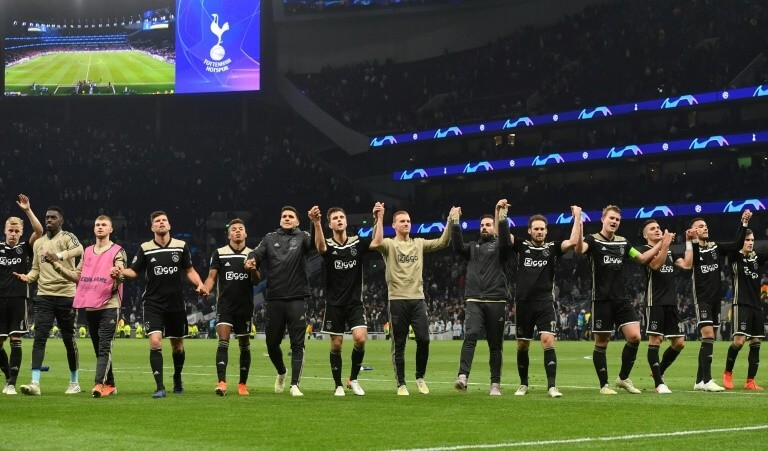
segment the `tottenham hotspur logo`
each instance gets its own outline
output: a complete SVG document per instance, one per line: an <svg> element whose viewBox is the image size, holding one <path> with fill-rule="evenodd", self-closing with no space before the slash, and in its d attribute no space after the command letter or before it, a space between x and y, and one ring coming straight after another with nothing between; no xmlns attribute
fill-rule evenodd
<svg viewBox="0 0 768 451"><path fill-rule="evenodd" d="M228 71L229 69L228 65L232 62L230 58L224 59L226 54L225 48L221 45L223 41L222 37L225 32L229 30L229 22L225 22L221 26L219 14L215 13L211 13L212 21L210 25L210 30L217 40L215 45L211 48L209 53L211 60L205 60L204 63L206 67L205 71L213 73L220 73Z"/></svg>

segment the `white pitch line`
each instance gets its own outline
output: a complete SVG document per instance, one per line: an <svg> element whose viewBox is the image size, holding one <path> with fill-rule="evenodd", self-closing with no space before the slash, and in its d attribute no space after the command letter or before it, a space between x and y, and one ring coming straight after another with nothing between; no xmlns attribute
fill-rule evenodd
<svg viewBox="0 0 768 451"><path fill-rule="evenodd" d="M91 65L92 53L89 53L89 60L87 68L87 70L85 78L86 82L88 79L89 73Z"/></svg>
<svg viewBox="0 0 768 451"><path fill-rule="evenodd" d="M570 444L592 442L604 442L650 438L683 436L732 432L755 431L768 429L768 425L757 425L753 426L699 430L680 431L664 433L634 434L620 436L598 437L588 437L568 439L539 441L519 442L495 444L479 444L441 447L425 448L417 448L398 450L396 451L455 451L467 449L488 449L533 446L543 446L565 444Z"/></svg>

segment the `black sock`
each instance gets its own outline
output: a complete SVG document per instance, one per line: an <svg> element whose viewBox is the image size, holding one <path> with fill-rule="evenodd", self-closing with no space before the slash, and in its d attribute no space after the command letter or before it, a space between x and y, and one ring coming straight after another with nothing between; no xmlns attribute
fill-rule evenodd
<svg viewBox="0 0 768 451"><path fill-rule="evenodd" d="M546 376L547 378L548 388L555 387L556 376L557 370L557 359L555 349L556 348L552 347L544 350L544 363Z"/></svg>
<svg viewBox="0 0 768 451"><path fill-rule="evenodd" d="M332 372L332 376L334 380L335 387L342 386L341 378L342 368L342 359L341 350L330 350L330 363Z"/></svg>
<svg viewBox="0 0 768 451"><path fill-rule="evenodd" d="M225 340L219 340L216 353L216 366L217 376L219 381L226 381L226 374L228 363L228 355L229 341Z"/></svg>
<svg viewBox="0 0 768 451"><path fill-rule="evenodd" d="M246 384L248 379L251 362L251 353L250 344L245 345L240 345L240 378L239 383Z"/></svg>
<svg viewBox="0 0 768 451"><path fill-rule="evenodd" d="M622 353L622 360L621 369L619 375L620 379L624 380L628 378L631 371L635 362L638 351L639 345L638 343L633 343L627 342L624 347Z"/></svg>
<svg viewBox="0 0 768 451"><path fill-rule="evenodd" d="M711 368L712 362L713 348L713 344L714 340L710 338L707 338L702 340L701 348L699 356L699 362L701 366L702 370L701 374L702 382L706 383L712 380Z"/></svg>
<svg viewBox="0 0 768 451"><path fill-rule="evenodd" d="M10 341L10 350L9 369L10 375L8 383L12 385L16 385L17 378L19 371L22 359L22 341Z"/></svg>
<svg viewBox="0 0 768 451"><path fill-rule="evenodd" d="M9 362L8 355L4 347L0 347L0 370L4 375L7 381L10 377Z"/></svg>
<svg viewBox="0 0 768 451"><path fill-rule="evenodd" d="M416 347L416 373L415 375L416 379L423 378L425 374L427 366L429 356L429 352L430 340L417 340Z"/></svg>
<svg viewBox="0 0 768 451"><path fill-rule="evenodd" d="M753 343L749 345L748 366L747 379L754 379L757 373L760 359L759 354L761 345L758 341L758 343Z"/></svg>
<svg viewBox="0 0 768 451"><path fill-rule="evenodd" d="M518 371L520 379L520 384L528 386L529 382L528 380L529 368L529 355L528 350L517 350L517 363Z"/></svg>
<svg viewBox="0 0 768 451"><path fill-rule="evenodd" d="M174 367L174 372L173 376L174 384L174 388L180 388L183 386L182 381L182 372L185 361L185 352L183 349L179 352L172 352L173 363Z"/></svg>
<svg viewBox="0 0 768 451"><path fill-rule="evenodd" d="M660 364L660 372L663 377L666 371L676 359L679 355L681 351L676 349L671 346L669 346L665 351L662 357Z"/></svg>
<svg viewBox="0 0 768 451"><path fill-rule="evenodd" d="M651 370L655 385L657 387L663 383L661 376L661 372L659 358L659 345L648 345L647 358Z"/></svg>
<svg viewBox="0 0 768 451"><path fill-rule="evenodd" d="M593 363L599 380L600 388L608 384L607 362L606 353L606 347L602 347L595 345L593 352Z"/></svg>
<svg viewBox="0 0 768 451"><path fill-rule="evenodd" d="M728 349L727 354L725 370L727 372L732 372L735 364L736 359L740 351L740 349L731 344Z"/></svg>
<svg viewBox="0 0 768 451"><path fill-rule="evenodd" d="M163 357L161 349L150 349L150 364L156 384L158 390L164 389L163 378Z"/></svg>
<svg viewBox="0 0 768 451"><path fill-rule="evenodd" d="M351 358L351 363L350 380L357 380L365 354L365 350L364 346L359 347L353 347Z"/></svg>

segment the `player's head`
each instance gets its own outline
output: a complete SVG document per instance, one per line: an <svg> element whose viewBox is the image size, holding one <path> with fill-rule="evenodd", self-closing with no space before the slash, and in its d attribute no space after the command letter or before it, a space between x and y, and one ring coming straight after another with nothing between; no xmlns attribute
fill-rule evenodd
<svg viewBox="0 0 768 451"><path fill-rule="evenodd" d="M171 228L167 215L164 211L155 211L150 215L151 223L151 229L153 233L158 236L165 236L170 232Z"/></svg>
<svg viewBox="0 0 768 451"><path fill-rule="evenodd" d="M56 233L61 230L64 220L64 216L63 209L57 206L51 206L47 208L45 220L46 226L46 230L51 233Z"/></svg>
<svg viewBox="0 0 768 451"><path fill-rule="evenodd" d="M533 243L539 244L543 243L546 239L548 231L548 223L547 219L542 215L538 214L530 217L528 223L528 233L530 236Z"/></svg>
<svg viewBox="0 0 768 451"><path fill-rule="evenodd" d="M754 235L753 231L750 229L746 229L745 233L745 237L744 244L742 250L743 253L751 253L754 249L754 241L755 243Z"/></svg>
<svg viewBox="0 0 768 451"><path fill-rule="evenodd" d="M6 220L5 226L5 231L6 243L11 246L14 246L20 242L21 236L23 233L23 220L18 217L11 217Z"/></svg>
<svg viewBox="0 0 768 451"><path fill-rule="evenodd" d="M289 230L296 228L300 223L297 209L291 206L284 206L281 210L280 226L282 229Z"/></svg>
<svg viewBox="0 0 768 451"><path fill-rule="evenodd" d="M100 215L95 219L94 226L94 233L96 238L99 239L108 238L113 231L112 221L110 217L106 215Z"/></svg>
<svg viewBox="0 0 768 451"><path fill-rule="evenodd" d="M407 211L402 210L396 211L393 215L393 219L392 226L398 234L409 234L411 227L411 220L409 215Z"/></svg>
<svg viewBox="0 0 768 451"><path fill-rule="evenodd" d="M612 234L616 232L620 224L621 220L621 211L619 207L615 205L609 205L604 208L602 212L601 221L603 225L602 232L606 232Z"/></svg>
<svg viewBox="0 0 768 451"><path fill-rule="evenodd" d="M495 236L496 232L494 224L494 216L489 214L485 214L480 219L480 233L483 238L490 238Z"/></svg>
<svg viewBox="0 0 768 451"><path fill-rule="evenodd" d="M327 214L328 226L331 230L341 232L345 231L347 228L347 220L345 212L342 208L337 207L333 207L328 209Z"/></svg>
<svg viewBox="0 0 768 451"><path fill-rule="evenodd" d="M703 218L697 217L692 220L689 227L695 230L699 239L707 240L709 238L708 233L708 228L707 224Z"/></svg>
<svg viewBox="0 0 768 451"><path fill-rule="evenodd" d="M228 238L231 243L241 244L246 240L247 236L244 223L240 218L236 218L231 220L227 226L228 232Z"/></svg>
<svg viewBox="0 0 768 451"><path fill-rule="evenodd" d="M643 225L641 232L642 236L649 242L655 243L661 240L663 233L658 222L654 219L648 219Z"/></svg>

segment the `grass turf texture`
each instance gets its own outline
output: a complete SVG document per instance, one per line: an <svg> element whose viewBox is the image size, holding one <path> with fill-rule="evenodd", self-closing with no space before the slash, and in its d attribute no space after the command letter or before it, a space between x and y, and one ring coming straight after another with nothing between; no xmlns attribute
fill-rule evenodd
<svg viewBox="0 0 768 451"><path fill-rule="evenodd" d="M33 83L48 87L50 95L70 95L77 81L92 80L98 84L98 93L107 94L107 83L111 82L117 94L122 94L125 87L140 93L150 93L174 89L175 69L172 64L157 60L137 51L96 52L56 53L37 57L23 63L6 68L5 90L33 95L35 91L29 90Z"/></svg>
<svg viewBox="0 0 768 451"><path fill-rule="evenodd" d="M49 341L45 363L52 369L42 374L40 397L0 395L2 426L0 448L115 449L155 448L170 449L227 449L238 448L281 449L315 448L332 449L371 449L498 446L504 448L539 445L566 448L692 449L697 448L764 449L768 430L768 395L740 390L745 377L747 350L741 352L733 375L737 390L721 393L692 392L699 345L691 342L667 373L666 380L674 394L656 395L645 357L648 344L643 342L631 377L644 394L631 395L622 390L615 396L599 395L591 355L593 346L588 342L558 342L558 385L565 396L556 400L547 397L540 345L531 346L530 391L526 396L513 396L519 382L515 362L515 342L506 342L502 397L488 397L487 343L479 342L467 393L453 390L461 341L433 341L426 379L432 393L420 396L413 381L415 342L409 342L406 351L406 373L411 396L397 397L389 355L390 341L368 340L364 365L373 367L372 371L361 371L359 380L367 396L334 397L328 360L329 340L308 340L302 387L304 398L273 394L275 372L267 356L264 340L252 342L253 361L249 380L250 396L237 396L239 350L234 340L229 353L229 392L225 398L214 396L216 340L186 340L185 393L157 400L149 398L155 387L149 369L147 340L117 339L114 354L118 395L100 399L90 398L95 360L89 339L79 339L82 394L63 395L69 376L62 341L54 339ZM616 379L623 342L612 342L608 352L610 381ZM720 380L728 343L717 342L712 371ZM24 339L24 361L18 384L28 383L32 340ZM170 345L163 343L166 387L172 388ZM348 376L351 340L345 340L343 376ZM749 426L762 427L754 430L729 430ZM766 382L765 368L756 380ZM702 431L687 435L672 435L687 431ZM598 441L600 437L614 437L609 441Z"/></svg>

